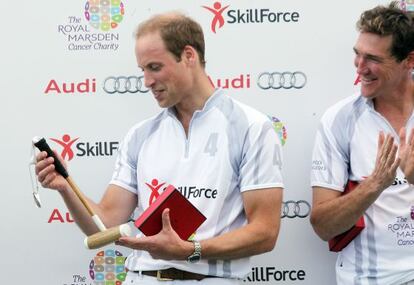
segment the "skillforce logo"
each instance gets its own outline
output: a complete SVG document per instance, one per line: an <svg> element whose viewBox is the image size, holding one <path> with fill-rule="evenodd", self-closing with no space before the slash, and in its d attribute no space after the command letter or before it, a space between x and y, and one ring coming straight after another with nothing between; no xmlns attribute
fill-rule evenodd
<svg viewBox="0 0 414 285"><path fill-rule="evenodd" d="M222 8L222 4L219 2L215 2L213 5L213 7L203 6L201 6L214 14L213 19L211 22L211 30L215 33L216 33L216 29L217 27L220 28L224 25L225 21L223 15L224 11L230 6L228 5Z"/></svg>
<svg viewBox="0 0 414 285"><path fill-rule="evenodd" d="M67 42L67 49L70 51L89 51L93 50L108 51L117 51L119 48L119 34L112 31L117 28L124 18L125 12L125 5L119 0L91 0L86 2L84 6L83 15L72 15L68 16L66 22L57 26L58 33L64 36Z"/></svg>
<svg viewBox="0 0 414 285"><path fill-rule="evenodd" d="M145 183L151 191L151 193L149 199L149 205L151 205L157 198L161 193L158 191L166 184L165 182L161 183L156 179L152 179L151 183ZM164 191L166 187L164 187L163 190Z"/></svg>
<svg viewBox="0 0 414 285"><path fill-rule="evenodd" d="M124 280L125 282L126 274L126 270L124 264L125 258L120 251L109 249L104 251L100 251L90 262L89 267L89 277L93 280L95 285L121 285Z"/></svg>
<svg viewBox="0 0 414 285"><path fill-rule="evenodd" d="M203 187L192 185L190 186L181 186L175 187L182 195L188 199L192 198L193 199L203 198L208 199L216 199L218 195L218 189L212 189L208 187ZM153 178L150 183L146 182L148 189L150 189L151 193L149 197L149 205L151 205L157 198L167 187L168 183L164 182L160 182L157 178Z"/></svg>
<svg viewBox="0 0 414 285"><path fill-rule="evenodd" d="M86 142L79 140L79 137L72 138L69 134L65 134L60 138L51 138L49 139L56 143L61 150L60 154L64 160L68 161L72 160L75 156L80 157L92 157L113 156L117 151L120 142L112 141L106 141Z"/></svg>
<svg viewBox="0 0 414 285"><path fill-rule="evenodd" d="M63 148L62 152L61 153L62 158L69 161L73 159L74 153L72 149L72 145L80 138L71 139L70 135L66 134L62 136L62 140L51 138L50 139L55 142Z"/></svg>
<svg viewBox="0 0 414 285"><path fill-rule="evenodd" d="M295 282L305 281L306 277L306 272L303 270L279 270L275 267L266 266L268 267L253 267L251 273L242 281L247 283L254 282L254 284L261 282L285 281L297 281Z"/></svg>
<svg viewBox="0 0 414 285"><path fill-rule="evenodd" d="M300 16L299 12L289 12L273 11L267 8L234 9L230 9L230 5L224 5L218 1L215 1L212 6L200 6L212 14L212 19L210 27L212 32L215 33L225 25L225 23L230 24L253 24L276 23L284 23L299 22L299 18Z"/></svg>

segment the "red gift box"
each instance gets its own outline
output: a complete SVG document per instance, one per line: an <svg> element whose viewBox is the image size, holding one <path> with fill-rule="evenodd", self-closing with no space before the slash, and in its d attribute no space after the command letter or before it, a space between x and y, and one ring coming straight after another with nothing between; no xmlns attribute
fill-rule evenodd
<svg viewBox="0 0 414 285"><path fill-rule="evenodd" d="M340 234L329 240L329 250L334 252L338 252L340 251L348 245L365 227L364 217L362 215L357 221L355 225L344 233ZM348 182L344 191L343 194L344 195L350 192L356 188L358 184L358 182L354 181L348 181Z"/></svg>
<svg viewBox="0 0 414 285"><path fill-rule="evenodd" d="M135 222L135 226L143 233L147 236L158 234L162 228L162 212L168 207L172 227L183 240L187 240L207 218L187 199L173 186L169 185L162 194L160 194L154 202L140 215Z"/></svg>

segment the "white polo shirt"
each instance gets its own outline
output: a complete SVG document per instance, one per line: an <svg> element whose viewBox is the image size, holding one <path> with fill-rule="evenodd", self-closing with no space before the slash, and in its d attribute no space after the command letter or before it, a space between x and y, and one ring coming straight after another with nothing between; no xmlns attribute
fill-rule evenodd
<svg viewBox="0 0 414 285"><path fill-rule="evenodd" d="M138 214L142 213L162 190L169 184L174 185L208 218L196 232L195 239L204 240L230 231L247 224L241 193L245 191L274 187L283 187L281 172L282 159L280 141L268 117L226 95L223 90L218 89L208 100L202 110L195 112L191 121L187 137L182 125L176 117L174 108L166 109L156 116L134 126L128 133L120 147L115 169L111 183L122 187L138 195ZM157 270L172 267L201 274L232 278L242 278L250 272L249 258L233 260L203 260L195 264L189 264L185 261L175 261L153 260L147 252L135 251L127 258L126 267L130 270Z"/></svg>
<svg viewBox="0 0 414 285"><path fill-rule="evenodd" d="M336 264L337 282L344 285L355 284L399 284L414 279L414 188L408 184L402 172L399 168L393 184L382 192L375 202L368 208L364 215L366 227L356 239L340 252ZM374 109L372 100L368 100L358 95L344 99L328 109L322 118L317 132L313 155L311 178L311 185L342 191L348 179L356 181L361 181L373 172L376 159L379 131L393 135L397 144L400 144L398 135L385 118ZM406 126L409 133L414 126L414 116L412 115Z"/></svg>

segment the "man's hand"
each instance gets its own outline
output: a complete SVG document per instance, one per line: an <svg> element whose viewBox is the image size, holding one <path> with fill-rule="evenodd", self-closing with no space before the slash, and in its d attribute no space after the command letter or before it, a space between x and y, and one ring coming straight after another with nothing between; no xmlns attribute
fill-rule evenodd
<svg viewBox="0 0 414 285"><path fill-rule="evenodd" d="M409 183L414 185L414 127L411 131L408 140L408 142L406 142L406 128L404 127L399 131L400 142L399 157L401 161L400 166L400 167Z"/></svg>
<svg viewBox="0 0 414 285"><path fill-rule="evenodd" d="M38 180L44 188L54 189L59 191L63 191L67 190L69 186L65 179L55 170L54 161L54 157L48 157L46 152L43 151L38 154L36 158L37 162L35 166L35 172L38 178ZM66 164L62 158L53 150L56 156L60 161L65 168L67 168Z"/></svg>
<svg viewBox="0 0 414 285"><path fill-rule="evenodd" d="M396 171L400 163L400 158L396 158L396 154L398 149L397 145L394 144L394 139L392 135L388 134L384 136L384 133L381 131L378 138L378 148L375 166L373 173L366 180L370 180L382 191L388 187L392 184L394 180L396 175Z"/></svg>
<svg viewBox="0 0 414 285"><path fill-rule="evenodd" d="M169 209L165 209L162 214L162 230L158 234L151 236L144 236L139 238L131 237L121 237L116 243L116 244L134 249L147 251L154 259L173 260L184 260L193 253L194 249L193 243L182 240L174 230L171 225L169 213Z"/></svg>
<svg viewBox="0 0 414 285"><path fill-rule="evenodd" d="M327 241L337 235L342 233L351 228L366 210L369 206L373 204L380 194L393 183L400 160L396 155L398 147L394 143L394 138L389 134L385 135L380 131L378 138L377 156L374 169L372 173L358 185L356 189L349 194L343 195L338 190L322 187L313 186L313 204L311 218L311 222L314 229L318 236Z"/></svg>

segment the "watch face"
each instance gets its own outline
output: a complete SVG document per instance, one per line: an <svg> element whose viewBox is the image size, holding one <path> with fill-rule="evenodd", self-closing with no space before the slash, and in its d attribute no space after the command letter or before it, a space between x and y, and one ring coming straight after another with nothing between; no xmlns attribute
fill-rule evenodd
<svg viewBox="0 0 414 285"><path fill-rule="evenodd" d="M194 254L188 257L188 262L193 263L195 263L199 261L201 257L201 255L199 254Z"/></svg>
<svg viewBox="0 0 414 285"><path fill-rule="evenodd" d="M199 242L197 241L193 241L194 246L194 250L193 254L190 255L187 259L188 262L191 263L195 263L199 261L200 261L201 257L201 246Z"/></svg>

